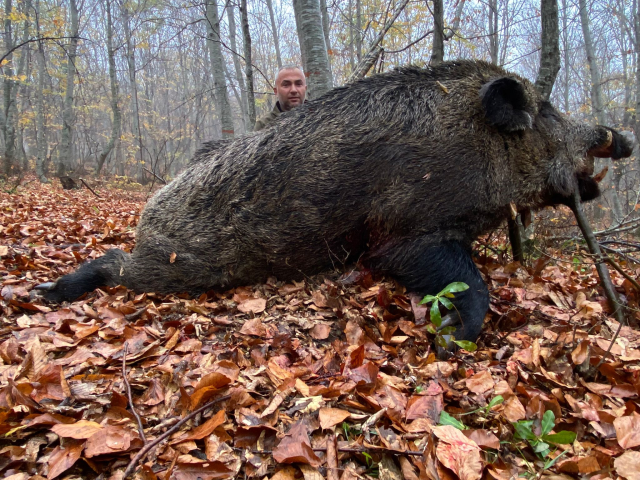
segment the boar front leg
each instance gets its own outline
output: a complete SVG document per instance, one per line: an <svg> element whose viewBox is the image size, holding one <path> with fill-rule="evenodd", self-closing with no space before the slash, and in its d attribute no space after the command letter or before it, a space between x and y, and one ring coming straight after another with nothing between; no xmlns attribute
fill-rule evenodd
<svg viewBox="0 0 640 480"><path fill-rule="evenodd" d="M471 258L471 249L456 241L445 241L434 245L428 237L406 240L395 245L373 260L372 267L393 277L410 291L422 295L435 295L452 282L464 282L470 287L467 291L456 293L452 301L456 311L448 312L446 322L457 327L454 335L456 340L476 341L482 329L484 318L489 306L489 296L487 287Z"/></svg>

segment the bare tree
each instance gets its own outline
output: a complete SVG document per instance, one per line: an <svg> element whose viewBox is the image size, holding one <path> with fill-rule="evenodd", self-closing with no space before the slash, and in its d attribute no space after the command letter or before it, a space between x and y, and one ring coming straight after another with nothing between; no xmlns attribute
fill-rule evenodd
<svg viewBox="0 0 640 480"><path fill-rule="evenodd" d="M236 80L240 91L240 97L238 100L242 114L242 120L245 125L246 130L248 117L247 107L247 95L241 65L240 58L238 54L236 38L237 32L235 18L235 7L230 0L227 0L226 8L229 31L229 40L232 53L232 59L234 66Z"/></svg>
<svg viewBox="0 0 640 480"><path fill-rule="evenodd" d="M243 39L245 62L245 72L247 80L248 113L249 119L249 126L248 130L253 130L256 119L253 69L252 62L252 42L250 32L248 19L247 0L241 0L241 18L243 35Z"/></svg>
<svg viewBox="0 0 640 480"><path fill-rule="evenodd" d="M434 31L432 54L430 62L431 65L436 65L440 63L444 60L444 13L443 0L433 0Z"/></svg>
<svg viewBox="0 0 640 480"><path fill-rule="evenodd" d="M217 0L207 0L205 14L207 30L208 33L207 38L211 62L211 71L214 81L214 85L216 108L221 124L222 138L230 138L234 136L234 128L232 115L224 73L224 62L221 49L220 22L218 11Z"/></svg>
<svg viewBox="0 0 640 480"><path fill-rule="evenodd" d="M69 0L70 31L69 32L70 40L67 52L68 57L67 68L65 97L64 98L64 109L62 115L63 128L62 126L57 175L62 176L74 169L75 165L72 153L73 149L72 140L73 136L74 116L73 108L74 96L74 87L76 68L76 60L79 28L78 23L78 9L76 0Z"/></svg>
<svg viewBox="0 0 640 480"><path fill-rule="evenodd" d="M127 61L129 81L131 90L131 105L132 115L133 133L138 145L139 161L136 171L136 175L140 181L144 178L143 168L143 147L142 134L140 126L140 121L138 97L138 89L136 77L136 68L135 47L132 36L131 25L131 15L125 2L121 0L122 23L124 28L126 51L125 53Z"/></svg>
<svg viewBox="0 0 640 480"><path fill-rule="evenodd" d="M41 182L48 182L44 172L44 166L47 149L47 139L45 129L44 97L45 71L45 61L44 42L40 39L37 43L37 49L36 56L38 72L38 80L36 94L36 175ZM40 0L36 0L35 11L36 30L38 38L40 37Z"/></svg>
<svg viewBox="0 0 640 480"><path fill-rule="evenodd" d="M536 82L536 86L544 99L548 101L551 95L556 78L560 68L559 30L558 19L558 9L557 0L541 0L541 43L540 66Z"/></svg>
<svg viewBox="0 0 640 480"><path fill-rule="evenodd" d="M96 174L100 174L106 159L112 150L116 142L120 136L121 128L121 113L118 102L118 86L116 74L115 58L115 54L113 46L113 26L111 12L111 0L106 0L105 8L106 12L107 56L108 54L109 74L111 95L112 123L112 128L111 135L107 143L104 147L98 158Z"/></svg>
<svg viewBox="0 0 640 480"><path fill-rule="evenodd" d="M5 53L7 62L3 69L4 76L3 81L3 88L4 106L2 118L3 123L2 127L4 143L4 160L3 162L5 175L10 175L14 161L15 135L14 117L15 111L14 107L16 96L16 83L13 79L13 71L12 64L13 58L12 51L13 47L12 16L13 5L11 0L5 0L5 4L4 13L5 17L4 24L4 41Z"/></svg>
<svg viewBox="0 0 640 480"><path fill-rule="evenodd" d="M318 0L294 0L293 5L297 15L299 38L301 45L304 44L307 58L304 67L308 80L310 98L317 98L332 88L331 69L330 71L327 49L325 43L320 10Z"/></svg>
<svg viewBox="0 0 640 480"><path fill-rule="evenodd" d="M281 69L283 65L282 62L280 50L279 37L278 30L276 25L274 12L273 7L272 0L266 0L268 10L271 23L272 30L278 69Z"/></svg>
<svg viewBox="0 0 640 480"><path fill-rule="evenodd" d="M591 80L591 97L593 113L597 123L604 124L602 93L600 74L596 61L590 28L590 24L586 0L579 0L580 17L584 40L584 44L588 63Z"/></svg>

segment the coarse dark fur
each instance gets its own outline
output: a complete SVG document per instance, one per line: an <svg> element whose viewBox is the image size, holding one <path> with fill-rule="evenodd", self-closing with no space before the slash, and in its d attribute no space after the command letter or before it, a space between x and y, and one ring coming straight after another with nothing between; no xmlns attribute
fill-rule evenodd
<svg viewBox="0 0 640 480"><path fill-rule="evenodd" d="M456 295L454 302L461 317L456 339L476 340L488 307L488 290L471 258L471 242L480 235L498 226L508 216L512 202L520 209L564 202L578 187L586 199L598 195L588 152L606 142L608 129L578 124L564 117L540 98L531 82L485 62L457 61L426 69L403 68L336 89L281 116L270 129L200 149L187 170L148 201L137 229L136 246L131 255L115 249L60 280L45 296L54 301L71 300L100 285L124 285L137 291L201 293L212 288L221 289L260 282L272 275L285 281L339 267L359 259L366 265L391 276L418 294L434 294L453 281L469 283L470 289ZM612 145L605 148L607 155L629 156L631 146L617 135Z"/></svg>

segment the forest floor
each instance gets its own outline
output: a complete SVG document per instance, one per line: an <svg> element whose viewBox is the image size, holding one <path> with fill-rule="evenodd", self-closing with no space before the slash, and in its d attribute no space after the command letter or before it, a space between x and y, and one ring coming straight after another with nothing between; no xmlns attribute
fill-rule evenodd
<svg viewBox="0 0 640 480"><path fill-rule="evenodd" d="M0 475L12 479L122 479L127 466L140 479L200 479L247 478L285 480L419 479L423 480L540 478L640 479L640 332L624 325L613 346L610 340L618 328L601 293L593 264L555 251L526 267L480 255L478 264L490 287L491 305L476 352L460 351L447 361L439 361L433 351L428 309L389 279L374 279L367 271L355 271L345 276L314 277L299 283L269 282L191 299L180 295L137 294L122 288L102 289L68 305L46 304L33 290L34 285L53 280L113 247L133 249L135 227L147 195L110 188L96 188L99 198L86 189L69 191L32 181L10 193L0 193ZM637 311L638 295L629 281L613 270L613 283ZM626 270L635 278L640 271Z"/></svg>

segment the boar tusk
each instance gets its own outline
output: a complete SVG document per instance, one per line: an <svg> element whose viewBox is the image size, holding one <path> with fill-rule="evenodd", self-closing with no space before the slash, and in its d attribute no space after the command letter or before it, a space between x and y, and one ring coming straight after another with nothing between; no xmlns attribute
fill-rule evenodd
<svg viewBox="0 0 640 480"><path fill-rule="evenodd" d="M511 202L510 205L510 211L512 220L515 220L518 214L518 210L514 202Z"/></svg>

